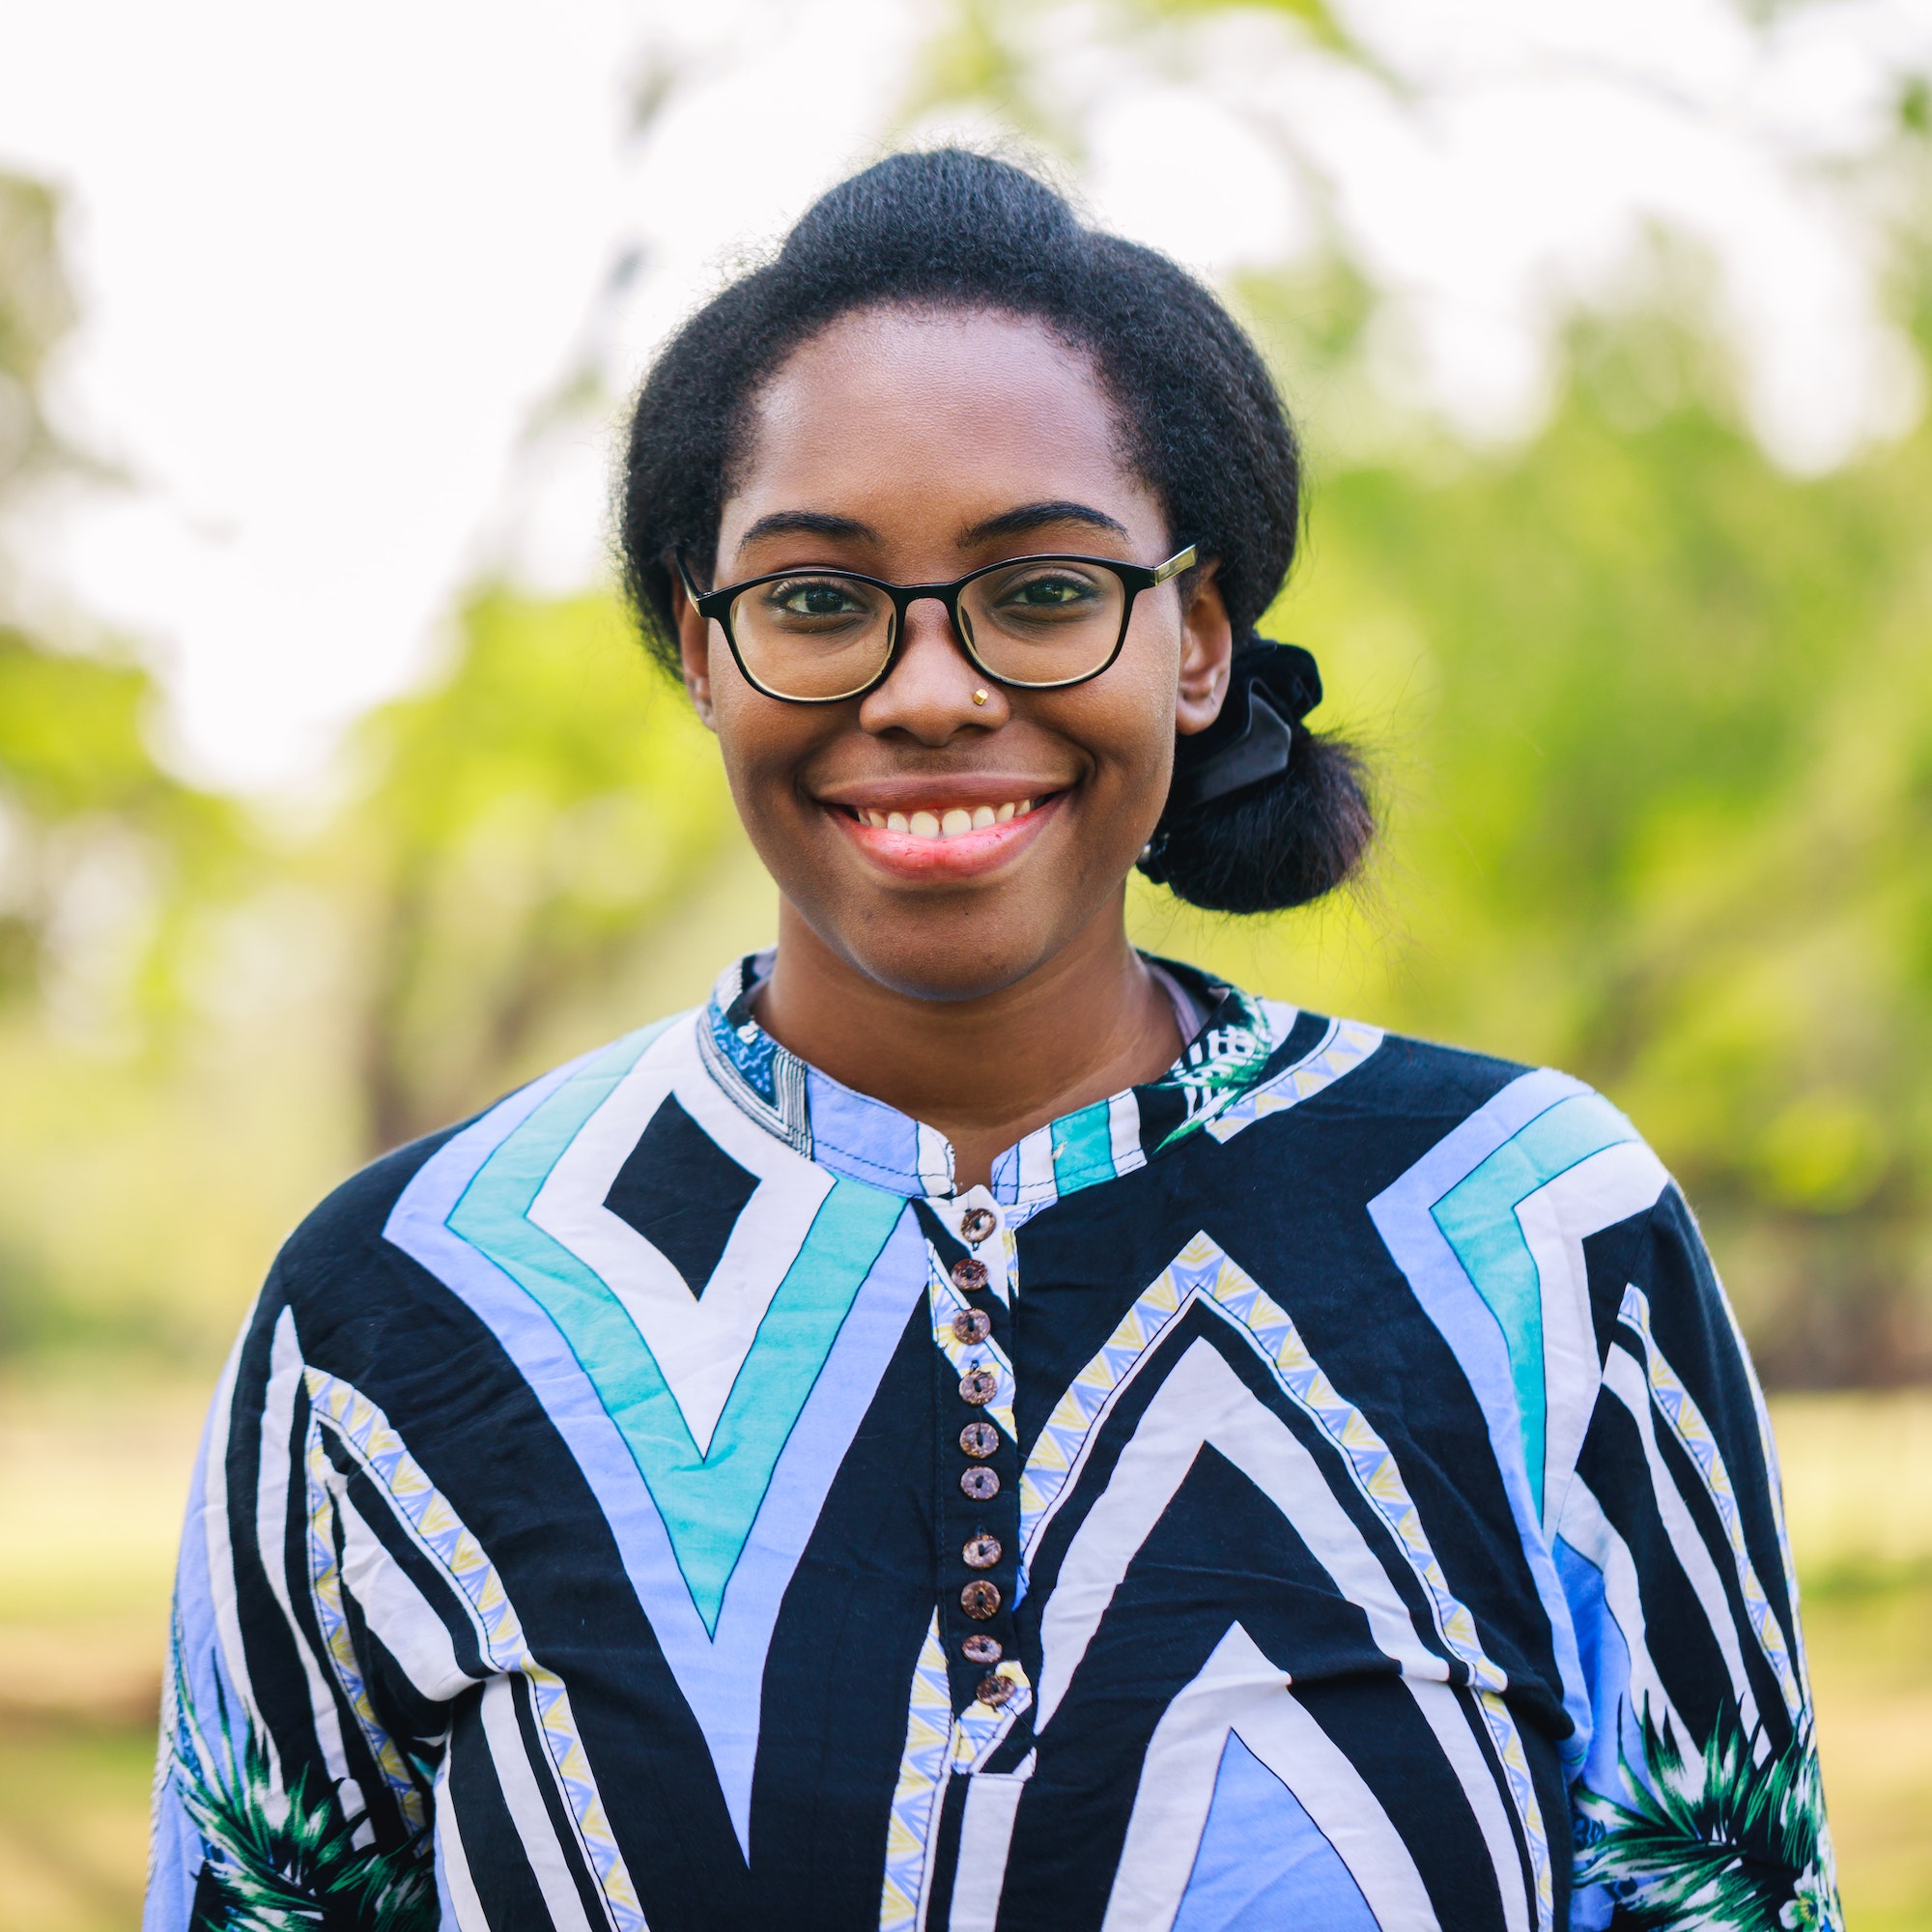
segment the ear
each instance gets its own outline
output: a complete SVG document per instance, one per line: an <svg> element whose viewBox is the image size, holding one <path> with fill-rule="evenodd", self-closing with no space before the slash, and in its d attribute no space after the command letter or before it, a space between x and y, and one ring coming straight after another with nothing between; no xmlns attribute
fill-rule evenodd
<svg viewBox="0 0 1932 1932"><path fill-rule="evenodd" d="M670 593L673 620L678 639L684 685L698 718L709 729L716 730L710 673L710 623L700 615L689 598L680 574L672 568Z"/></svg>
<svg viewBox="0 0 1932 1932"><path fill-rule="evenodd" d="M1204 730L1217 719L1229 687L1233 644L1232 624L1217 581L1218 562L1211 559L1198 569L1183 604L1183 635L1176 710L1177 731L1190 736Z"/></svg>

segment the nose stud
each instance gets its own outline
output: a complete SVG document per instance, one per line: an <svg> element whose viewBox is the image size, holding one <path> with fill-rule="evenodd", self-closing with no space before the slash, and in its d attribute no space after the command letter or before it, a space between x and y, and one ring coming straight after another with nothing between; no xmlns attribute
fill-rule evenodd
<svg viewBox="0 0 1932 1932"><path fill-rule="evenodd" d="M982 706L988 701L989 693L982 687L975 690L972 696L972 700L976 706Z"/></svg>

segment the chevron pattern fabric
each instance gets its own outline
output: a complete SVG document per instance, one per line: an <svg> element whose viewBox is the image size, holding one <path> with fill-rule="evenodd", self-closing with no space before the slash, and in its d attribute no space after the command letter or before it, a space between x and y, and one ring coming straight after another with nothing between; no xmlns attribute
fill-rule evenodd
<svg viewBox="0 0 1932 1932"><path fill-rule="evenodd" d="M156 1804L147 1932L331 1925L389 1932L733 1932L781 1925L836 1932L1383 1932L1840 1926L1775 1463L1751 1369L1687 1207L1631 1123L1578 1083L1275 1005L1159 962L1201 1024L1170 1073L1039 1128L963 1191L943 1137L799 1062L756 1024L761 954L729 967L706 1008L632 1035L522 1089L468 1125L386 1156L322 1204L280 1255L217 1389L183 1541Z"/></svg>

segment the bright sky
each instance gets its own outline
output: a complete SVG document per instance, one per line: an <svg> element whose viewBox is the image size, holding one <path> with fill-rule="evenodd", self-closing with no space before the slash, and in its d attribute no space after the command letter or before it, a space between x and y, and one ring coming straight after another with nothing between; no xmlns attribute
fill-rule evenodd
<svg viewBox="0 0 1932 1932"><path fill-rule="evenodd" d="M481 567L506 567L552 588L586 582L600 562L611 417L577 415L532 438L542 402L584 367L621 395L667 327L831 181L895 139L942 0L493 0L344 1L321 14L218 0L64 0L10 10L0 36L0 161L60 185L84 320L57 385L62 421L131 482L60 506L38 561L71 603L152 644L166 670L176 759L221 781L274 786L314 772L345 719L421 675L456 590ZM1013 6L1047 108L1081 150L1094 213L1210 272L1290 257L1338 236L1388 293L1380 359L1389 387L1482 439L1532 429L1548 391L1550 328L1566 303L1626 290L1648 223L1682 228L1711 252L1753 421L1771 451L1796 469L1826 468L1914 418L1917 374L1881 310L1885 236L1863 163L1885 138L1904 72L1932 70L1932 0L1822 0L1756 26L1729 0L1348 0L1339 10L1378 58L1379 74L1338 61L1263 13L1101 41L1094 7ZM916 123L912 132L999 133L980 118ZM632 103L655 86L660 111L636 133Z"/></svg>

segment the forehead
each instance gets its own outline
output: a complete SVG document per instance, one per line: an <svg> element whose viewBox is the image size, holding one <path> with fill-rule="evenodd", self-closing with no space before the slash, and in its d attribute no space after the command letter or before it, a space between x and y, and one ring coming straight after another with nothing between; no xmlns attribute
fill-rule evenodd
<svg viewBox="0 0 1932 1932"><path fill-rule="evenodd" d="M879 510L896 506L898 523L916 508L1007 506L1015 501L1067 498L1090 502L1136 525L1153 507L1151 494L1124 459L1118 416L1087 355L1034 321L990 313L883 309L844 316L796 350L762 387L752 406L749 441L726 502L724 538L776 507L837 511L879 526Z"/></svg>

